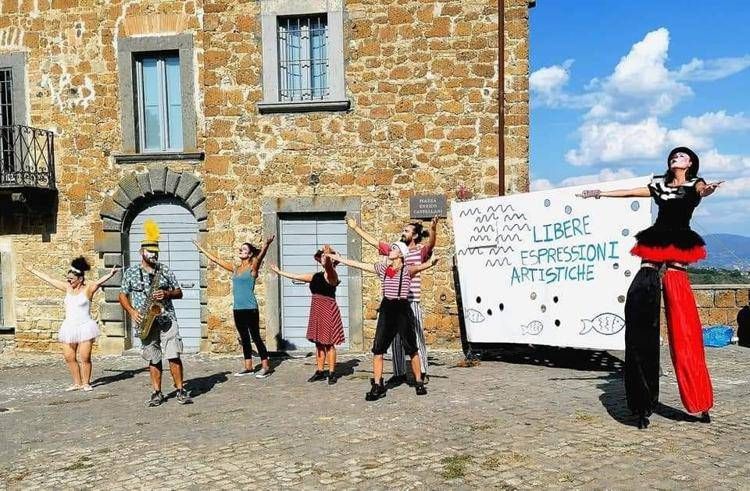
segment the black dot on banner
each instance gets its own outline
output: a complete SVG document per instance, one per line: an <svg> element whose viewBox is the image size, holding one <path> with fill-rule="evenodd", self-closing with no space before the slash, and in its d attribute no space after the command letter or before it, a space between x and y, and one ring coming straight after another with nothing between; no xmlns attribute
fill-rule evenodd
<svg viewBox="0 0 750 491"><path fill-rule="evenodd" d="M556 295L554 298L553 296L553 301L554 303L558 303L559 299Z"/></svg>
<svg viewBox="0 0 750 491"><path fill-rule="evenodd" d="M487 313L490 317L492 315L492 311L493 310L489 309L488 308Z"/></svg>
<svg viewBox="0 0 750 491"><path fill-rule="evenodd" d="M640 207L640 203L637 201L633 201L630 206L632 211L638 211Z"/></svg>
<svg viewBox="0 0 750 491"><path fill-rule="evenodd" d="M558 326L558 328L561 324L560 320L558 319L557 318L554 322L555 326Z"/></svg>
<svg viewBox="0 0 750 491"><path fill-rule="evenodd" d="M629 236L630 232L629 229L626 228L622 230L622 235L626 237Z"/></svg>
<svg viewBox="0 0 750 491"><path fill-rule="evenodd" d="M534 292L532 292L530 296L531 299L534 300L537 298L537 294Z"/></svg>
<svg viewBox="0 0 750 491"><path fill-rule="evenodd" d="M565 206L564 210L566 214L570 215L572 212L572 207L568 205L569 206Z"/></svg>
<svg viewBox="0 0 750 491"><path fill-rule="evenodd" d="M502 311L504 310L504 305L505 304L501 303L499 305L499 310Z"/></svg>
<svg viewBox="0 0 750 491"><path fill-rule="evenodd" d="M545 207L549 207L551 204L550 200L549 199L545 199L544 201L544 205Z"/></svg>
<svg viewBox="0 0 750 491"><path fill-rule="evenodd" d="M477 296L479 297L476 297L476 303L481 303L481 297Z"/></svg>
<svg viewBox="0 0 750 491"><path fill-rule="evenodd" d="M546 312L546 307L545 305L541 305L541 311L542 313Z"/></svg>
<svg viewBox="0 0 750 491"><path fill-rule="evenodd" d="M625 296L621 295L617 297L619 298L617 299L619 303L624 303L625 301Z"/></svg>
<svg viewBox="0 0 750 491"><path fill-rule="evenodd" d="M614 263L613 265L613 269L617 270L618 268L619 270L619 263Z"/></svg>
<svg viewBox="0 0 750 491"><path fill-rule="evenodd" d="M624 273L624 274L626 277L630 277L632 273L631 272L630 270L626 270Z"/></svg>

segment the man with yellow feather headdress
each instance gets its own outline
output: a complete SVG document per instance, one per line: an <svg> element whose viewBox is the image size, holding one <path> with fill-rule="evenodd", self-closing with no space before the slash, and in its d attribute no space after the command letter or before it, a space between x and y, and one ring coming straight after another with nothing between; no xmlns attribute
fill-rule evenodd
<svg viewBox="0 0 750 491"><path fill-rule="evenodd" d="M158 301L163 307L161 314L157 316L147 337L143 340L142 353L143 358L148 361L153 391L146 405L152 407L161 405L166 399L161 391L162 362L165 357L168 361L170 369L177 391L176 398L179 403L184 404L192 402L188 393L183 386L183 366L180 358L183 348L172 299L182 299L183 294L175 275L167 266L158 262L160 233L158 225L154 221L149 219L144 224L145 237L141 244L140 252L141 260L139 264L128 267L124 272L119 301L132 320L134 329L138 330L148 305Z"/></svg>

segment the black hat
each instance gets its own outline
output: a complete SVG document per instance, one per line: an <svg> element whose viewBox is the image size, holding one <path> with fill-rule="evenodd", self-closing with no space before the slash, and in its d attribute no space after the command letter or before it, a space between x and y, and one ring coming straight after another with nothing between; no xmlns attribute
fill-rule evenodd
<svg viewBox="0 0 750 491"><path fill-rule="evenodd" d="M688 155L691 161L690 173L694 175L698 175L699 165L699 158L696 153L687 147L676 147L669 152L667 159L667 168L670 169L670 162L675 153L684 153Z"/></svg>

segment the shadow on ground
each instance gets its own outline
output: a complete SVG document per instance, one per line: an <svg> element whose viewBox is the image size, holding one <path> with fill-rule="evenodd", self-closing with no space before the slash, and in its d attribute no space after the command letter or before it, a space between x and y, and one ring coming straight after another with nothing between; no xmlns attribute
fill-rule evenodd
<svg viewBox="0 0 750 491"><path fill-rule="evenodd" d="M116 374L99 377L92 381L91 385L95 387L117 382L133 378L136 374L147 371L147 367L143 367L137 369L121 370L105 369L104 372L117 372Z"/></svg>

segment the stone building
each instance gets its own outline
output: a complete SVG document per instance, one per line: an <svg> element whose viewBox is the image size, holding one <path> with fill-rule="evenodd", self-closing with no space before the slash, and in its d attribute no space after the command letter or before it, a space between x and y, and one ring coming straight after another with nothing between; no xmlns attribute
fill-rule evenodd
<svg viewBox="0 0 750 491"><path fill-rule="evenodd" d="M240 243L277 235L267 260L289 269L313 269L311 254L325 240L352 258L375 262L377 253L347 230L343 217L350 215L379 238L396 238L410 214L410 197L422 194L443 195L450 201L461 183L477 197L528 190L528 12L529 0L239 0L5 0L0 3L0 320L3 345L21 351L55 351L58 327L63 317L62 296L22 269L25 263L62 277L71 259L82 253L95 265L92 277L134 260L144 218L155 217L162 227L162 259L175 269L186 293L177 310L185 341L193 350L223 352L238 349L231 311L230 277L201 259L190 240L197 239L224 258L233 258ZM423 279L426 335L430 346L458 347L459 328L452 270L452 240L449 220L440 222L437 254L443 261ZM263 269L257 289L265 338L275 349L304 346L304 288L283 282ZM380 289L376 277L348 270L339 300L347 323L349 350L367 350L373 334ZM97 295L94 308L103 332L96 345L99 352L118 353L132 346L131 332L117 301L119 274Z"/></svg>

